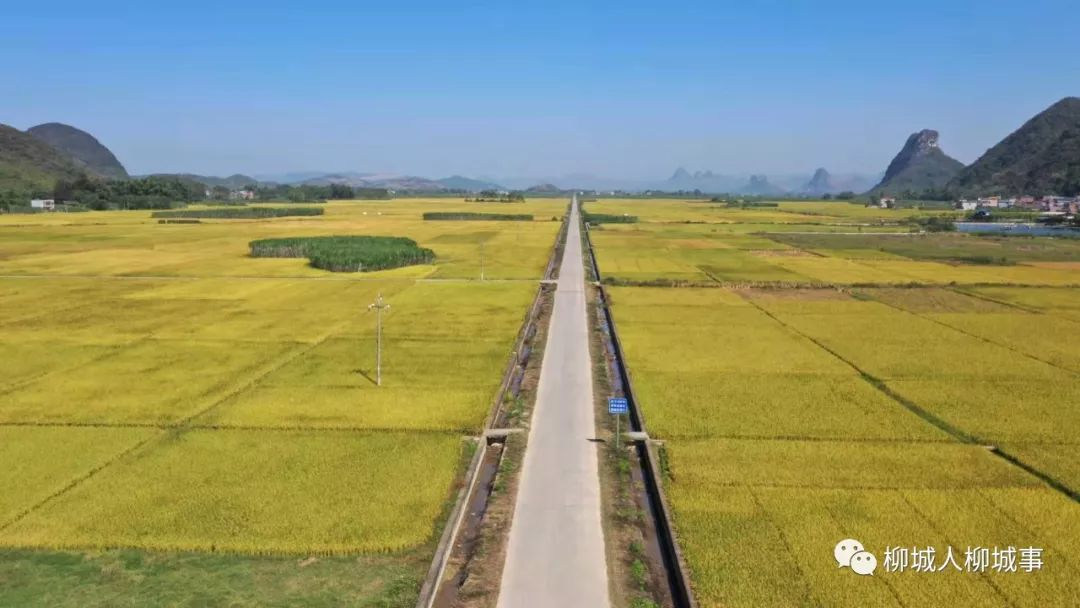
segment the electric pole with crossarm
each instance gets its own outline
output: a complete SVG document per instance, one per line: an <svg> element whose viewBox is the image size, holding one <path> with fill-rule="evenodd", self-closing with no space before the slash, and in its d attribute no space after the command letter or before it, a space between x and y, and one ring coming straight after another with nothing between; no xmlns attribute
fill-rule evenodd
<svg viewBox="0 0 1080 608"><path fill-rule="evenodd" d="M383 309L390 309L390 304L385 304L380 291L377 296L376 301L368 306L368 311L375 310L377 317L376 362L376 385L381 387L381 317Z"/></svg>

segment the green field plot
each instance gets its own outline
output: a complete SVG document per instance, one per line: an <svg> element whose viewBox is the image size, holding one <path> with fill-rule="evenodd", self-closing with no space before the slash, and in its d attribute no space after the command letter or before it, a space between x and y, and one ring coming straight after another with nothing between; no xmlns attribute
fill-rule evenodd
<svg viewBox="0 0 1080 608"><path fill-rule="evenodd" d="M0 529L20 516L142 442L155 436L157 431L148 429L45 427L0 427L0 485L4 490L0 495Z"/></svg>
<svg viewBox="0 0 1080 608"><path fill-rule="evenodd" d="M884 237L880 235L820 234L793 234L773 235L773 239L795 248L816 251L830 255L837 251L852 252L852 257L863 257L862 251L880 251L916 260L934 260L951 262L985 264L1006 264L1020 262L1051 261L1067 262L1080 261L1080 241L1072 239L979 236L966 234L939 233L911 236Z"/></svg>
<svg viewBox="0 0 1080 608"><path fill-rule="evenodd" d="M342 605L370 608L404 608L413 606L429 561L419 550L402 555L328 556L301 558L293 556L240 556L235 554L149 551L125 549L82 551L65 551L30 549L0 549L0 604L30 608L142 608L146 606L227 606L235 608L259 608L269 606L309 606L328 607Z"/></svg>
<svg viewBox="0 0 1080 608"><path fill-rule="evenodd" d="M299 554L400 551L430 540L456 471L463 444L458 435L196 430L152 442L0 531L0 545L19 547L68 548L115 547Z"/></svg>

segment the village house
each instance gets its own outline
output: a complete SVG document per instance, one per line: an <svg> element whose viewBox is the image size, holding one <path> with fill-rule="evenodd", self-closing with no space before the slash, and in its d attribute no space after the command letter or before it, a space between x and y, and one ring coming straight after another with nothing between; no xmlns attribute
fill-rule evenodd
<svg viewBox="0 0 1080 608"><path fill-rule="evenodd" d="M235 190L230 192L229 197L232 200L255 200L255 192L250 190Z"/></svg>
<svg viewBox="0 0 1080 608"><path fill-rule="evenodd" d="M46 211L55 211L55 199L32 199L30 205L32 209L38 209Z"/></svg>

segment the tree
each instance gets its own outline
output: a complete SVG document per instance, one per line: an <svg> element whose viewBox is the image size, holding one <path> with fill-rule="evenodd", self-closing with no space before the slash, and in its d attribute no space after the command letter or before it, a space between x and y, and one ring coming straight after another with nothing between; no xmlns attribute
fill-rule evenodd
<svg viewBox="0 0 1080 608"><path fill-rule="evenodd" d="M353 199L355 195L353 188L346 184L341 184L335 183L330 185L329 192L329 198L336 199Z"/></svg>

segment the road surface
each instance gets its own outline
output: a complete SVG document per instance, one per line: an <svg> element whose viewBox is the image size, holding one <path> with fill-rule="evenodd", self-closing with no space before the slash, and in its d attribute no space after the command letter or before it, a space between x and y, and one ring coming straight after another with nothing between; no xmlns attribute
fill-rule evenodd
<svg viewBox="0 0 1080 608"><path fill-rule="evenodd" d="M609 606L608 580L602 527L597 445L589 440L595 437L591 366L586 315L586 297L577 204L574 200L539 382L537 397L523 463L497 608L603 608Z"/></svg>

